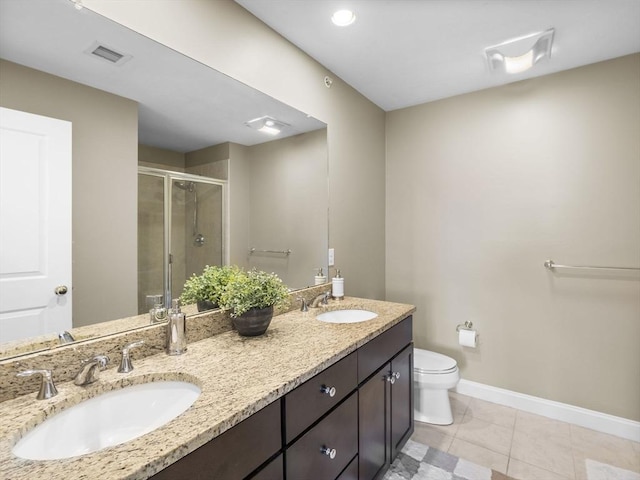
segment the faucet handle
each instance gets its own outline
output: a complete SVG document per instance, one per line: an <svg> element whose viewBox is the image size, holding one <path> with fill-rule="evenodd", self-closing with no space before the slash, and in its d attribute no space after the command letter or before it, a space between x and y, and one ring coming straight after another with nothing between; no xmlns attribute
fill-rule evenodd
<svg viewBox="0 0 640 480"><path fill-rule="evenodd" d="M123 347L122 352L122 357L120 365L117 371L120 373L127 373L133 370L134 368L131 362L130 353L129 354L130 349L143 345L145 343L142 339L128 344Z"/></svg>
<svg viewBox="0 0 640 480"><path fill-rule="evenodd" d="M324 296L321 302L322 305L328 305L328 301L331 296L332 291L328 291L324 293Z"/></svg>
<svg viewBox="0 0 640 480"><path fill-rule="evenodd" d="M299 296L297 296L297 300L301 301L301 306L300 311L304 312L308 312L308 304L307 300L303 297Z"/></svg>
<svg viewBox="0 0 640 480"><path fill-rule="evenodd" d="M58 394L58 392L53 381L52 374L52 370L42 369L36 369L32 370L27 370L17 373L16 376L21 377L30 376L36 374L42 374L42 380L39 391L36 398L39 400L48 399Z"/></svg>

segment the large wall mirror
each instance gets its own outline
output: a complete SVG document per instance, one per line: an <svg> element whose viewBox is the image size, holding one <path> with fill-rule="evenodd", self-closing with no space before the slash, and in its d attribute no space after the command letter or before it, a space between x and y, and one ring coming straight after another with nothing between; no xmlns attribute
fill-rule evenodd
<svg viewBox="0 0 640 480"><path fill-rule="evenodd" d="M326 124L85 8L79 10L68 0L14 0L0 2L0 106L72 122L72 292L73 329L94 327L100 336L140 326L127 320L145 312L147 295L167 292L168 257L174 261L170 282L175 298L186 278L208 264L232 264L276 272L292 290L312 285L318 268L326 270L328 239L327 137ZM12 355L17 341L0 344L0 358ZM265 116L279 132L262 132ZM173 240L173 250L168 250L166 239L178 233L183 237ZM150 280L152 269L159 275ZM26 346L31 338L18 341ZM164 204L173 200L173 208Z"/></svg>

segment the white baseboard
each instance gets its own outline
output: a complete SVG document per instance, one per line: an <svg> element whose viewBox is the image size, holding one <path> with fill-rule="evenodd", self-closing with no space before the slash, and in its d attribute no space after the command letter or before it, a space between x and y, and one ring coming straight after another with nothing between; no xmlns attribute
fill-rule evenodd
<svg viewBox="0 0 640 480"><path fill-rule="evenodd" d="M640 443L640 422L635 421L591 410L516 392L462 379L454 390L458 393L543 416L635 441Z"/></svg>

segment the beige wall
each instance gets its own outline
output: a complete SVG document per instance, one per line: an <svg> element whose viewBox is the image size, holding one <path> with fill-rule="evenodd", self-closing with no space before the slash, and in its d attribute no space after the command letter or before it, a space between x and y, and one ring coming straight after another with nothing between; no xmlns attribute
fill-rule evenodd
<svg viewBox="0 0 640 480"><path fill-rule="evenodd" d="M249 267L277 273L289 288L301 288L313 285L317 268L326 266L327 238L327 152L326 129L316 131L253 146L247 148L250 170L249 246L261 250L292 250L291 255L256 253L249 256Z"/></svg>
<svg viewBox="0 0 640 480"><path fill-rule="evenodd" d="M549 257L561 264L640 266L640 55L633 55L536 79L387 113L387 299L416 304L415 337L417 346L445 353L459 360L462 378L640 421L640 282L637 275L601 275L576 272L551 274L542 265ZM481 336L479 349L462 349L457 343L455 325L471 319Z"/></svg>
<svg viewBox="0 0 640 480"><path fill-rule="evenodd" d="M72 195L73 323L75 327L136 314L137 256L137 103L111 94L2 60L0 64L0 106L66 120L72 122Z"/></svg>
<svg viewBox="0 0 640 480"><path fill-rule="evenodd" d="M154 1L153 15L149 15L148 2L141 0L118 2L103 0L83 0L85 6L247 84L323 121L328 124L329 186L329 244L336 249L336 261L346 279L346 294L373 298L383 298L385 293L384 250L385 231L384 206L385 179L384 174L384 112L231 0L185 0L178 2L170 0ZM335 79L330 90L324 86L323 79L328 74ZM235 166L230 165L230 180ZM235 205L242 200L235 196Z"/></svg>
<svg viewBox="0 0 640 480"><path fill-rule="evenodd" d="M229 216L230 231L229 236L229 256L230 264L239 266L245 269L249 267L248 262L247 250L249 246L249 223L250 201L250 164L247 152L247 147L233 143L229 143Z"/></svg>

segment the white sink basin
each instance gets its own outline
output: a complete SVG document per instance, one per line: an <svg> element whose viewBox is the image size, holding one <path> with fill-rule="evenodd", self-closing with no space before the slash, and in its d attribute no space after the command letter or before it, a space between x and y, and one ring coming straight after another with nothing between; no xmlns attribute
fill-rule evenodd
<svg viewBox="0 0 640 480"><path fill-rule="evenodd" d="M379 316L375 313L367 310L352 309L348 310L338 310L326 312L319 315L315 318L321 321L329 323L356 323L370 320Z"/></svg>
<svg viewBox="0 0 640 480"><path fill-rule="evenodd" d="M161 381L136 385L105 393L82 402L49 418L28 433L13 447L12 452L18 457L35 460L51 460L69 458L94 452L110 446L121 444L157 429L182 413L192 405L201 393L200 388L192 383L181 381Z"/></svg>

